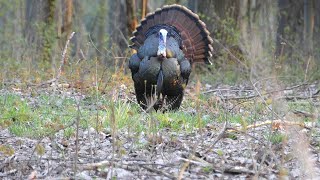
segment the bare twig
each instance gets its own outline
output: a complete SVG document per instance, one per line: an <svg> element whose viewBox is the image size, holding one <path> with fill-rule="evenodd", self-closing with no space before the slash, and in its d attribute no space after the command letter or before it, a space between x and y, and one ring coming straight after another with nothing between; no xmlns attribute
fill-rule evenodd
<svg viewBox="0 0 320 180"><path fill-rule="evenodd" d="M307 80L307 76L309 68L310 62L312 58L313 57L309 55L306 67L304 77L304 81L306 81Z"/></svg>
<svg viewBox="0 0 320 180"><path fill-rule="evenodd" d="M258 124L254 124L246 126L245 128L248 129L254 128L267 125L273 125L271 126L275 129L281 128L283 126L299 126L303 128L309 129L311 128L307 127L303 122L285 121L287 120L276 119L278 120L268 120ZM226 132L240 132L243 130L238 129L234 129L228 128L228 131Z"/></svg>
<svg viewBox="0 0 320 180"><path fill-rule="evenodd" d="M97 170L98 168L105 167L111 167L113 166L133 171L137 171L140 169L136 168L135 167L135 166L139 166L151 172L154 172L160 175L162 175L171 179L176 179L175 176L174 176L169 173L162 171L158 169L151 168L146 164L133 163L129 164L118 163L113 160L110 161L108 160L104 161L103 161L96 163L92 163L84 165L81 168L81 170Z"/></svg>
<svg viewBox="0 0 320 180"><path fill-rule="evenodd" d="M320 97L320 95L312 95L310 96L283 96L278 98L281 99L285 99L289 101L291 100L300 99L300 100L305 99L310 99Z"/></svg>
<svg viewBox="0 0 320 180"><path fill-rule="evenodd" d="M27 159L27 164L30 164L32 158L34 153L35 153L37 145L39 145L45 137L46 137L51 134L53 134L59 131L70 127L74 125L75 123L75 121L73 121L73 122L66 126L61 127L63 128L58 128L53 131L54 132L49 132L49 133L42 136L43 137L39 139L35 145L31 154L28 160Z"/></svg>
<svg viewBox="0 0 320 180"><path fill-rule="evenodd" d="M62 53L62 58L61 56L60 64L56 77L52 79L42 83L38 85L38 87L43 86L49 84L51 84L59 80L61 76L63 65L64 65L66 61L66 57L67 51L70 41L74 35L75 33L76 32L72 32L69 37L65 45L64 49Z"/></svg>
<svg viewBox="0 0 320 180"><path fill-rule="evenodd" d="M194 156L192 156L192 161L190 161L187 159L182 159L183 161L187 160L187 162L192 163L197 165L201 164L201 166L206 167L211 167L214 171L219 172L229 173L233 173L242 174L240 173L249 174L254 174L255 172L244 167L238 166L224 165L224 167L222 168L214 165L198 157Z"/></svg>
<svg viewBox="0 0 320 180"><path fill-rule="evenodd" d="M80 169L83 170L95 170L101 167L110 166L111 164L109 160L104 160L106 161L103 161L95 163L91 163L83 165Z"/></svg>
<svg viewBox="0 0 320 180"><path fill-rule="evenodd" d="M116 26L119 33L120 33L121 37L126 44L128 48L129 44L129 43L127 39L123 33L122 29L121 31L120 28L117 26Z"/></svg>
<svg viewBox="0 0 320 180"><path fill-rule="evenodd" d="M238 58L226 47L216 39L213 39L215 43L219 44L230 56L240 64L247 70L249 69L247 65L244 63Z"/></svg>
<svg viewBox="0 0 320 180"><path fill-rule="evenodd" d="M264 144L266 147L266 143L254 136L249 134L246 132L242 130L230 127L228 127L226 131L228 132L226 133L234 132L238 132L236 133L242 134L258 141L262 144Z"/></svg>
<svg viewBox="0 0 320 180"><path fill-rule="evenodd" d="M98 49L96 45L94 43L91 37L90 32L88 35L90 42L96 50L99 54L100 52L100 55L107 57L107 55L106 55Z"/></svg>
<svg viewBox="0 0 320 180"><path fill-rule="evenodd" d="M253 85L253 86L255 90L258 94L258 98L259 96L260 98L266 106L267 109L279 119L281 119L281 117L266 104L268 104L264 98L263 97L261 93L256 86L256 84L260 81L258 81L254 83L253 84L252 80L250 80L252 85Z"/></svg>
<svg viewBox="0 0 320 180"><path fill-rule="evenodd" d="M77 102L77 110L76 125L76 147L74 168L74 172L76 175L77 171L77 167L78 155L79 139L79 131L80 115L80 102Z"/></svg>
<svg viewBox="0 0 320 180"><path fill-rule="evenodd" d="M227 129L227 121L225 121L223 129L222 129L213 142L210 146L204 153L205 154L209 153L209 151L211 151L216 144L217 143L218 143L220 139L222 139Z"/></svg>
<svg viewBox="0 0 320 180"><path fill-rule="evenodd" d="M56 78L58 81L60 77L62 72L63 65L65 64L66 60L66 56L69 44L70 41L73 36L74 36L75 32L72 32L69 37L66 43L63 51L61 60L60 62L60 66L58 70L58 74L57 74Z"/></svg>
<svg viewBox="0 0 320 180"><path fill-rule="evenodd" d="M171 179L175 179L177 178L172 175L166 172L162 171L158 169L154 169L149 167L145 165L139 165L142 167L145 169L146 169L151 172L155 172L156 173L164 176Z"/></svg>
<svg viewBox="0 0 320 180"><path fill-rule="evenodd" d="M112 142L112 156L110 168L111 172L111 178L112 176L112 171L113 173L112 169L114 168L115 164L115 157L117 142L117 131L115 112L114 102L110 102L112 103L110 107L111 108L110 119L111 135L113 139Z"/></svg>
<svg viewBox="0 0 320 180"><path fill-rule="evenodd" d="M291 90L299 88L299 87L308 85L307 83L303 83L294 86L281 89L279 89L271 91L264 93L251 95L247 96L233 97L228 97L228 100L235 100L250 99L261 96L263 96L278 92ZM242 92L246 91L251 92L255 90L239 90L223 89L212 89L201 93L204 94L220 91L229 91ZM224 97L223 95L222 97Z"/></svg>
<svg viewBox="0 0 320 180"><path fill-rule="evenodd" d="M185 162L182 166L179 172L178 177L177 179L180 180L183 178L183 175L188 166L189 166L190 162L191 161L185 161ZM188 158L187 160L189 160Z"/></svg>
<svg viewBox="0 0 320 180"><path fill-rule="evenodd" d="M314 114L308 112L297 110L295 110L292 112L298 116L301 116L307 118L314 118L318 117Z"/></svg>
<svg viewBox="0 0 320 180"><path fill-rule="evenodd" d="M218 88L216 89L212 89L202 92L201 93L201 94L205 94L217 92L222 91L226 91L231 92L229 91L236 92L240 92L238 91L247 92L252 92L255 90L238 90L240 89L235 90L235 89L224 88L222 89Z"/></svg>

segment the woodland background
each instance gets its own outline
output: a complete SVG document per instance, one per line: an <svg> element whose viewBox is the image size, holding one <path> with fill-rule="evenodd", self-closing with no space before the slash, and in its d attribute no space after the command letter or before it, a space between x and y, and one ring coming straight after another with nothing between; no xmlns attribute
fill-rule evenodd
<svg viewBox="0 0 320 180"><path fill-rule="evenodd" d="M282 178L297 179L320 178L320 83L320 1L316 0L46 0L0 0L0 172L0 179L63 179L67 178L86 179L134 179L166 178L173 179L232 179L255 178L277 179ZM211 59L212 65L197 64L193 69L182 106L178 111L165 113L153 112L147 113L138 106L134 95L133 84L127 62L133 51L128 48L133 30L145 15L164 5L174 3L185 5L200 16L201 20L205 22L214 40L214 53Z"/></svg>
<svg viewBox="0 0 320 180"><path fill-rule="evenodd" d="M289 0L267 1L257 1L253 0L235 1L230 0L222 1L209 0L181 1L136 1L128 0L114 1L98 0L94 1L50 0L29 0L23 1L14 0L10 1L1 1L1 14L0 18L1 34L1 50L2 68L7 63L11 64L28 62L33 65L38 64L45 64L44 67L52 71L51 67L46 65L55 66L59 65L60 55L68 37L72 31L77 32L72 40L72 47L68 58L70 62L82 59L92 59L97 58L106 65L113 64L117 56L122 63L130 52L127 46L131 43L128 40L134 28L142 17L146 14L165 4L179 3L187 6L199 15L206 24L213 37L216 41L214 45L216 53L213 61L216 68L225 73L235 70L243 72L242 76L257 76L269 74L271 70L275 69L280 72L300 76L300 78L316 79L319 63L319 48L320 38L319 34L320 20L319 2L314 0L293 1Z"/></svg>

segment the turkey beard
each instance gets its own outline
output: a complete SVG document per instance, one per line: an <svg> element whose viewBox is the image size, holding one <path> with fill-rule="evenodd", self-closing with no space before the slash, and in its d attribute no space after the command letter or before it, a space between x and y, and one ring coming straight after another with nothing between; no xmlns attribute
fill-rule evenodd
<svg viewBox="0 0 320 180"><path fill-rule="evenodd" d="M150 57L149 60L146 56L141 62L139 67L139 71L138 73L142 79L142 80L157 86L157 94L159 95L161 92L175 90L175 86L179 85L178 81L181 77L180 68L177 58L160 59L159 57Z"/></svg>

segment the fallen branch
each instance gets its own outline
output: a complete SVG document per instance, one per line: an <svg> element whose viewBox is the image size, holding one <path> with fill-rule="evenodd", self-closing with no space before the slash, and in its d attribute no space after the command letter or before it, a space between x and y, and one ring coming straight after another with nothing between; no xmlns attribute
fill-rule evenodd
<svg viewBox="0 0 320 180"><path fill-rule="evenodd" d="M315 98L320 97L320 95L314 95L314 94L310 96L285 96L278 98L280 99L284 99L289 100L287 101L298 99L296 100L301 100Z"/></svg>
<svg viewBox="0 0 320 180"><path fill-rule="evenodd" d="M284 126L299 126L303 128L309 129L311 129L304 124L306 123L301 122L289 121L281 120L277 119L279 120L268 120L258 124L254 124L246 126L245 129L247 130L253 128L255 128L267 125L272 125L272 128L275 129L279 129L283 127ZM227 133L228 132L234 132L243 131L243 129L228 129Z"/></svg>
<svg viewBox="0 0 320 180"><path fill-rule="evenodd" d="M299 88L299 87L308 85L310 84L302 83L304 84L299 84L294 86L281 89L279 89L271 91L264 93L251 95L247 96L233 97L229 97L221 96L228 99L229 100L235 100L250 99L261 96L263 96L278 92L291 90ZM226 91L241 92L245 92L245 91L249 92L253 92L255 90L241 90L223 89L212 89L201 93L204 94L220 91ZM316 92L316 93L312 95L314 96L316 95L320 92Z"/></svg>
<svg viewBox="0 0 320 180"><path fill-rule="evenodd" d="M138 171L138 168L133 168L138 164L126 164L120 163L110 160L106 160L104 161L103 161L95 163L91 163L83 165L80 168L79 166L79 171L90 170L98 170L100 168L106 167L110 167L112 166L127 170L134 171Z"/></svg>
<svg viewBox="0 0 320 180"><path fill-rule="evenodd" d="M154 172L160 175L166 176L168 178L172 179L176 179L176 177L175 177L169 173L156 169L151 168L145 165L139 165L142 167L145 169L146 169L151 172Z"/></svg>
<svg viewBox="0 0 320 180"><path fill-rule="evenodd" d="M224 91L231 92L254 92L254 90L248 90L234 89L229 89L225 88L221 89L217 88L219 89L211 89L203 92L200 94L206 94L211 93Z"/></svg>
<svg viewBox="0 0 320 180"><path fill-rule="evenodd" d="M179 172L178 176L178 180L181 180L183 177L183 175L185 171L189 166L190 164L190 160L188 159L182 159L184 160L188 160L186 161L185 162L182 166ZM193 156L192 154L191 158Z"/></svg>
<svg viewBox="0 0 320 180"><path fill-rule="evenodd" d="M248 169L244 167L239 166L223 165L223 167L219 167L214 165L213 164L206 161L201 158L194 156L191 157L192 160L190 160L182 158L182 160L186 161L187 162L202 166L203 167L210 167L214 170L212 171L223 173L232 173L243 174L241 173L248 174L254 174L256 173L252 170Z"/></svg>
<svg viewBox="0 0 320 180"><path fill-rule="evenodd" d="M231 173L244 174L242 173L249 174L255 174L255 171L247 169L247 168L239 166L233 166L225 165L223 171L221 172L227 173Z"/></svg>
<svg viewBox="0 0 320 180"><path fill-rule="evenodd" d="M111 166L111 162L108 160L104 161L103 161L95 163L91 163L83 165L80 169L83 170L96 170L101 167L110 166Z"/></svg>
<svg viewBox="0 0 320 180"><path fill-rule="evenodd" d="M317 118L317 115L307 112L298 110L294 110L293 113L298 116L301 117L308 118L312 118L313 119Z"/></svg>
<svg viewBox="0 0 320 180"><path fill-rule="evenodd" d="M133 164L125 164L107 160L105 161L98 162L96 163L92 163L84 165L78 169L83 170L96 170L102 167L105 167L112 166L132 171L139 171L139 169L133 166L139 166L151 172L154 172L160 175L166 176L167 177L171 179L175 179L177 178L169 173L162 171L161 170L148 167L147 164L131 163Z"/></svg>

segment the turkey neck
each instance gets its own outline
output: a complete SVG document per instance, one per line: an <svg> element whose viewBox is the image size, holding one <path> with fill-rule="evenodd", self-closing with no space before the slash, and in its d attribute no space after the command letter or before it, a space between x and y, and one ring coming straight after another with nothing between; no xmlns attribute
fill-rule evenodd
<svg viewBox="0 0 320 180"><path fill-rule="evenodd" d="M167 37L168 31L164 29L160 29L158 33L159 37L159 42L158 47L157 56L160 57L160 60L163 60L164 57L165 59L166 55L166 47Z"/></svg>
<svg viewBox="0 0 320 180"><path fill-rule="evenodd" d="M156 88L157 86L156 91L157 91L157 95L159 98L161 91L162 93L163 82L163 78L164 78L162 70L162 66L161 64L159 74L158 75L157 84Z"/></svg>

